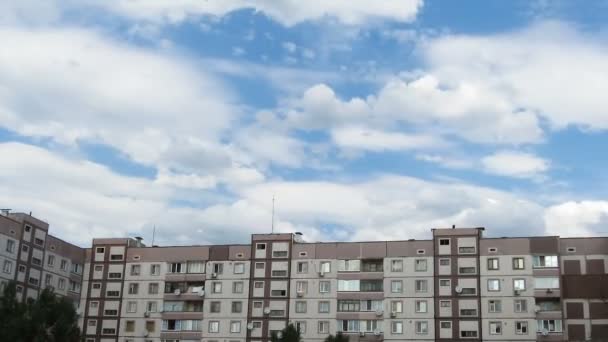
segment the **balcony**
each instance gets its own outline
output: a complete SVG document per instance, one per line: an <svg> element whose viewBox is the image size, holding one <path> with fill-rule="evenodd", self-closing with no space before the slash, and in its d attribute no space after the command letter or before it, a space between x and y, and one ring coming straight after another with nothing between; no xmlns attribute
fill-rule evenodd
<svg viewBox="0 0 608 342"><path fill-rule="evenodd" d="M203 300L205 293L205 287L204 282L167 282L165 284L164 301L190 301Z"/></svg>

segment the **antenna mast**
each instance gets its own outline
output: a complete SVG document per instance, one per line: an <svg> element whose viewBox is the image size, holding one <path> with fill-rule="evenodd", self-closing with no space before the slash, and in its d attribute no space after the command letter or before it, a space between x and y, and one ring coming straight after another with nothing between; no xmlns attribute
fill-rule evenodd
<svg viewBox="0 0 608 342"><path fill-rule="evenodd" d="M274 221L275 203L275 197L273 194L272 201L272 214L271 229L271 233L274 233Z"/></svg>
<svg viewBox="0 0 608 342"><path fill-rule="evenodd" d="M154 224L153 228L153 232L151 244L152 248L154 245L155 237L155 233L156 227Z"/></svg>

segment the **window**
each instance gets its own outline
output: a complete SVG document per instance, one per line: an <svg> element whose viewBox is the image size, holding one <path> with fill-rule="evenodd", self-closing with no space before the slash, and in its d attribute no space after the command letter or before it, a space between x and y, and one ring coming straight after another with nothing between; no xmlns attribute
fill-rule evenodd
<svg viewBox="0 0 608 342"><path fill-rule="evenodd" d="M35 265L40 266L42 265L42 261L41 259L36 257L32 257L32 264Z"/></svg>
<svg viewBox="0 0 608 342"><path fill-rule="evenodd" d="M298 331L302 334L305 334L306 332L306 322L300 321L296 321L295 326L297 330Z"/></svg>
<svg viewBox="0 0 608 342"><path fill-rule="evenodd" d="M442 266L450 266L451 262L450 263L450 259L446 258L441 258L443 259L439 259L439 265Z"/></svg>
<svg viewBox="0 0 608 342"><path fill-rule="evenodd" d="M93 289L101 289L101 283L93 283L92 286Z"/></svg>
<svg viewBox="0 0 608 342"><path fill-rule="evenodd" d="M543 300L537 299L536 304L540 310L538 311L561 311L561 307L560 302L559 300L550 300L552 299L547 300Z"/></svg>
<svg viewBox="0 0 608 342"><path fill-rule="evenodd" d="M427 311L427 301L425 300L417 300L415 303L415 312L418 313L426 313Z"/></svg>
<svg viewBox="0 0 608 342"><path fill-rule="evenodd" d="M307 293L308 286L308 282L306 281L297 281L296 284L296 292L299 294L303 294Z"/></svg>
<svg viewBox="0 0 608 342"><path fill-rule="evenodd" d="M462 338L477 338L478 332L476 331L461 330L460 333Z"/></svg>
<svg viewBox="0 0 608 342"><path fill-rule="evenodd" d="M536 268L547 268L558 267L558 263L557 256L533 256L533 267Z"/></svg>
<svg viewBox="0 0 608 342"><path fill-rule="evenodd" d="M110 260L115 261L123 260L123 255L121 254L113 254L111 255L110 256Z"/></svg>
<svg viewBox="0 0 608 342"><path fill-rule="evenodd" d="M440 300L440 307L446 308L450 308L451 306L451 300Z"/></svg>
<svg viewBox="0 0 608 342"><path fill-rule="evenodd" d="M391 263L391 272L402 272L403 270L403 260L392 260Z"/></svg>
<svg viewBox="0 0 608 342"><path fill-rule="evenodd" d="M36 286L39 284L39 279L34 277L29 277L28 282L30 284Z"/></svg>
<svg viewBox="0 0 608 342"><path fill-rule="evenodd" d="M219 274L223 274L223 263L214 263L213 266L213 273Z"/></svg>
<svg viewBox="0 0 608 342"><path fill-rule="evenodd" d="M253 323L253 327L254 329L258 329L262 328L262 322L258 321L254 321L256 322L251 322Z"/></svg>
<svg viewBox="0 0 608 342"><path fill-rule="evenodd" d="M69 290L72 292L76 292L76 293L80 292L81 288L81 287L80 283L74 282L76 281L69 280Z"/></svg>
<svg viewBox="0 0 608 342"><path fill-rule="evenodd" d="M424 321L416 321L415 324L415 330L416 334L424 334L422 335L428 334L428 322Z"/></svg>
<svg viewBox="0 0 608 342"><path fill-rule="evenodd" d="M338 271L345 272L355 272L360 271L361 265L361 261L359 260L338 260Z"/></svg>
<svg viewBox="0 0 608 342"><path fill-rule="evenodd" d="M87 321L87 325L93 327L97 326L97 320L93 319L90 319Z"/></svg>
<svg viewBox="0 0 608 342"><path fill-rule="evenodd" d="M210 321L209 324L209 333L218 333L219 331L219 326L220 322L218 321Z"/></svg>
<svg viewBox="0 0 608 342"><path fill-rule="evenodd" d="M460 315L463 316L477 316L477 309L460 309Z"/></svg>
<svg viewBox="0 0 608 342"><path fill-rule="evenodd" d="M103 272L103 266L101 265L95 265L94 267L94 271L97 272Z"/></svg>
<svg viewBox="0 0 608 342"><path fill-rule="evenodd" d="M513 265L513 270L521 270L525 269L525 262L523 257L515 257L512 259Z"/></svg>
<svg viewBox="0 0 608 342"><path fill-rule="evenodd" d="M527 312L527 300L523 299L515 299L514 302L514 311L518 313L522 313Z"/></svg>
<svg viewBox="0 0 608 342"><path fill-rule="evenodd" d="M500 313L502 310L502 305L501 300L489 300L488 303L488 311L491 313Z"/></svg>
<svg viewBox="0 0 608 342"><path fill-rule="evenodd" d="M24 265L19 265L18 267L18 271L22 273L26 271L26 266Z"/></svg>
<svg viewBox="0 0 608 342"><path fill-rule="evenodd" d="M392 301L391 304L391 313L402 313L403 311L403 305L402 301Z"/></svg>
<svg viewBox="0 0 608 342"><path fill-rule="evenodd" d="M551 332L562 332L562 321L560 320L556 320L550 319L552 320L537 320L537 331L540 332L544 331Z"/></svg>
<svg viewBox="0 0 608 342"><path fill-rule="evenodd" d="M254 284L254 288L261 289L265 288L264 287L264 282L262 281L255 281Z"/></svg>
<svg viewBox="0 0 608 342"><path fill-rule="evenodd" d="M296 313L306 313L307 309L307 303L304 301L296 301L296 305L295 310Z"/></svg>
<svg viewBox="0 0 608 342"><path fill-rule="evenodd" d="M43 246L44 244L44 240L37 238L34 239L34 244L38 245L39 246Z"/></svg>
<svg viewBox="0 0 608 342"><path fill-rule="evenodd" d="M266 250L266 244L264 243L257 243L256 245L256 249L259 250Z"/></svg>
<svg viewBox="0 0 608 342"><path fill-rule="evenodd" d="M240 262L238 263L234 263L234 267L233 272L235 274L243 274L245 269L245 264Z"/></svg>
<svg viewBox="0 0 608 342"><path fill-rule="evenodd" d="M308 273L308 262L298 262L297 265L297 273L303 274L304 273Z"/></svg>
<svg viewBox="0 0 608 342"><path fill-rule="evenodd" d="M476 272L476 267L459 267L458 270L459 274L475 274Z"/></svg>
<svg viewBox="0 0 608 342"><path fill-rule="evenodd" d="M171 263L169 268L169 272L172 273L184 273L186 272L186 268L184 263Z"/></svg>
<svg viewBox="0 0 608 342"><path fill-rule="evenodd" d="M6 273L10 274L12 271L12 262L8 260L5 260L3 266L3 272Z"/></svg>
<svg viewBox="0 0 608 342"><path fill-rule="evenodd" d="M501 335L502 333L502 322L490 321L489 324L489 331L490 335Z"/></svg>
<svg viewBox="0 0 608 342"><path fill-rule="evenodd" d="M269 315L275 317L283 316L285 315L285 311L283 310L271 310Z"/></svg>
<svg viewBox="0 0 608 342"><path fill-rule="evenodd" d="M261 301L254 301L253 303L253 307L255 308L259 308L258 309L263 307L263 302Z"/></svg>
<svg viewBox="0 0 608 342"><path fill-rule="evenodd" d="M137 283L130 283L129 286L128 290L128 294L138 294L139 286L139 284Z"/></svg>
<svg viewBox="0 0 608 342"><path fill-rule="evenodd" d="M15 242L14 241L9 239L6 244L6 251L10 253L14 253L15 246Z"/></svg>
<svg viewBox="0 0 608 342"><path fill-rule="evenodd" d="M135 321L131 320L127 320L129 321L126 321L125 330L125 332L134 332L135 330Z"/></svg>
<svg viewBox="0 0 608 342"><path fill-rule="evenodd" d="M25 245L22 245L22 252L27 253L29 252L29 246Z"/></svg>
<svg viewBox="0 0 608 342"><path fill-rule="evenodd" d="M450 244L450 239L440 239L439 242L440 245L443 246L449 246Z"/></svg>
<svg viewBox="0 0 608 342"><path fill-rule="evenodd" d="M68 269L68 265L67 260L63 259L62 259L60 263L60 267L63 271L67 271Z"/></svg>
<svg viewBox="0 0 608 342"><path fill-rule="evenodd" d="M338 320L338 322L337 331L348 332L359 332L359 325L360 321L358 320Z"/></svg>
<svg viewBox="0 0 608 342"><path fill-rule="evenodd" d="M104 310L104 315L107 316L117 316L118 314L118 310L114 309L108 309Z"/></svg>
<svg viewBox="0 0 608 342"><path fill-rule="evenodd" d="M273 258L283 258L288 256L288 251L273 251L272 254Z"/></svg>
<svg viewBox="0 0 608 342"><path fill-rule="evenodd" d="M147 301L146 311L151 312L157 312L157 302L155 301L149 301L148 303Z"/></svg>
<svg viewBox="0 0 608 342"><path fill-rule="evenodd" d="M58 288L61 290L65 289L65 279L61 278L60 278L58 282Z"/></svg>
<svg viewBox="0 0 608 342"><path fill-rule="evenodd" d="M535 277L534 279L535 289L559 289L559 278L557 277Z"/></svg>
<svg viewBox="0 0 608 342"><path fill-rule="evenodd" d="M401 280L392 280L391 283L391 292L394 293L401 293L403 289L403 284Z"/></svg>
<svg viewBox="0 0 608 342"><path fill-rule="evenodd" d="M256 262L255 265L255 269L257 269L261 270L265 269L265 263L263 262Z"/></svg>
<svg viewBox="0 0 608 342"><path fill-rule="evenodd" d="M525 283L525 279L514 279L513 282L513 286L514 290L520 291L524 291L526 288Z"/></svg>
<svg viewBox="0 0 608 342"><path fill-rule="evenodd" d="M213 282L212 285L212 293L222 293L222 283L220 282Z"/></svg>
<svg viewBox="0 0 608 342"><path fill-rule="evenodd" d="M516 321L515 324L515 332L516 334L523 335L528 334L528 322L526 321Z"/></svg>
<svg viewBox="0 0 608 342"><path fill-rule="evenodd" d="M155 332L155 321L146 321L145 326L145 330L149 332Z"/></svg>
<svg viewBox="0 0 608 342"><path fill-rule="evenodd" d="M105 248L103 247L97 247L96 249L96 253L101 254L105 253Z"/></svg>
<svg viewBox="0 0 608 342"><path fill-rule="evenodd" d="M319 284L319 292L322 293L329 293L331 288L330 281L320 281Z"/></svg>
<svg viewBox="0 0 608 342"><path fill-rule="evenodd" d="M328 301L319 301L318 306L318 312L321 313L329 313L330 311L330 302Z"/></svg>
<svg viewBox="0 0 608 342"><path fill-rule="evenodd" d="M450 321L441 321L440 324L440 328L443 329L451 329L452 327L452 322Z"/></svg>
<svg viewBox="0 0 608 342"><path fill-rule="evenodd" d="M415 262L415 270L416 272L420 272L427 271L427 260L425 259L416 259Z"/></svg>
<svg viewBox="0 0 608 342"><path fill-rule="evenodd" d="M159 284L157 283L149 283L148 286L148 294L158 294L159 292Z"/></svg>
<svg viewBox="0 0 608 342"><path fill-rule="evenodd" d="M474 247L459 247L459 253L462 254L474 254L476 252L476 248Z"/></svg>
<svg viewBox="0 0 608 342"><path fill-rule="evenodd" d="M319 321L318 324L318 333L323 334L328 334L329 332L329 321Z"/></svg>
<svg viewBox="0 0 608 342"><path fill-rule="evenodd" d="M106 291L106 296L109 297L119 297L120 295L120 291L114 290L108 290L110 291ZM59 282L59 286L61 289L61 284L63 279L60 279Z"/></svg>
<svg viewBox="0 0 608 342"><path fill-rule="evenodd" d="M233 333L240 333L241 329L241 322L239 321L231 321L230 324L230 332Z"/></svg>
<svg viewBox="0 0 608 342"><path fill-rule="evenodd" d="M338 280L338 291L360 291L360 281L358 280Z"/></svg>
<svg viewBox="0 0 608 342"><path fill-rule="evenodd" d="M241 313L242 311L242 302L240 301L233 301L231 304L231 312L234 313Z"/></svg>
<svg viewBox="0 0 608 342"><path fill-rule="evenodd" d="M402 334L403 332L403 322L401 321L392 321L391 324L391 333L394 334Z"/></svg>
<svg viewBox="0 0 608 342"><path fill-rule="evenodd" d="M500 291L500 280L498 279L488 279L487 282L487 287L488 291Z"/></svg>
<svg viewBox="0 0 608 342"><path fill-rule="evenodd" d="M52 285L52 275L50 274L46 274L45 277L45 286L49 286Z"/></svg>
<svg viewBox="0 0 608 342"><path fill-rule="evenodd" d="M28 225L25 225L25 232L30 232L32 227Z"/></svg>
<svg viewBox="0 0 608 342"><path fill-rule="evenodd" d="M81 265L76 263L72 263L71 266L71 272L76 274L80 274L82 271L82 267Z"/></svg>
<svg viewBox="0 0 608 342"><path fill-rule="evenodd" d="M271 274L273 278L274 277L286 277L287 275L287 270L272 270Z"/></svg>
<svg viewBox="0 0 608 342"><path fill-rule="evenodd" d="M116 329L114 328L103 328L102 330L102 334L105 335L115 335L116 333Z"/></svg>
<svg viewBox="0 0 608 342"><path fill-rule="evenodd" d="M160 275L160 264L154 264L150 265L150 275L156 276Z"/></svg>
<svg viewBox="0 0 608 342"><path fill-rule="evenodd" d="M415 292L423 293L428 291L428 284L427 280L415 280Z"/></svg>
<svg viewBox="0 0 608 342"><path fill-rule="evenodd" d="M244 289L244 283L241 281L237 281L233 282L232 292L235 293L243 293Z"/></svg>
<svg viewBox="0 0 608 342"><path fill-rule="evenodd" d="M450 287L451 285L451 280L449 279L440 279L439 282L439 286L442 287Z"/></svg>
<svg viewBox="0 0 608 342"><path fill-rule="evenodd" d="M123 275L119 272L111 272L108 274L108 278L113 279L120 279L122 276Z"/></svg>
<svg viewBox="0 0 608 342"><path fill-rule="evenodd" d="M286 295L286 290L271 290L271 297L285 297Z"/></svg>
<svg viewBox="0 0 608 342"><path fill-rule="evenodd" d="M320 263L320 272L323 273L327 273L331 272L331 263L328 261L324 261Z"/></svg>
<svg viewBox="0 0 608 342"><path fill-rule="evenodd" d="M127 302L127 312L129 313L133 313L137 312L137 302L135 301L131 301Z"/></svg>
<svg viewBox="0 0 608 342"><path fill-rule="evenodd" d="M490 270L499 270L499 259L497 258L490 258L488 259L487 260L487 269Z"/></svg>
<svg viewBox="0 0 608 342"><path fill-rule="evenodd" d="M221 311L221 302L219 301L211 301L210 304L210 312L213 313L220 313Z"/></svg>

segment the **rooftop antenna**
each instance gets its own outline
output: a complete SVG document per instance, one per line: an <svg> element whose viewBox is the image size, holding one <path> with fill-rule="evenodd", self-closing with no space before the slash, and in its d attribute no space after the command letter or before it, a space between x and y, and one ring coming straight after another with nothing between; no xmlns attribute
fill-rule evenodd
<svg viewBox="0 0 608 342"><path fill-rule="evenodd" d="M151 245L154 246L155 237L155 233L156 227L154 224L153 229L153 233L152 238Z"/></svg>
<svg viewBox="0 0 608 342"><path fill-rule="evenodd" d="M272 214L271 229L271 233L274 233L274 220L275 202L275 197L273 193L272 202Z"/></svg>

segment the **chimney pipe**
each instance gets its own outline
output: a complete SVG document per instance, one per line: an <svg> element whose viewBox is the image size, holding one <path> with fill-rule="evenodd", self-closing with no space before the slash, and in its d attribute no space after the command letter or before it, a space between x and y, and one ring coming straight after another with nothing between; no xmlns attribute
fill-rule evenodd
<svg viewBox="0 0 608 342"><path fill-rule="evenodd" d="M452 228L453 229L457 228L456 227L453 223Z"/></svg>

